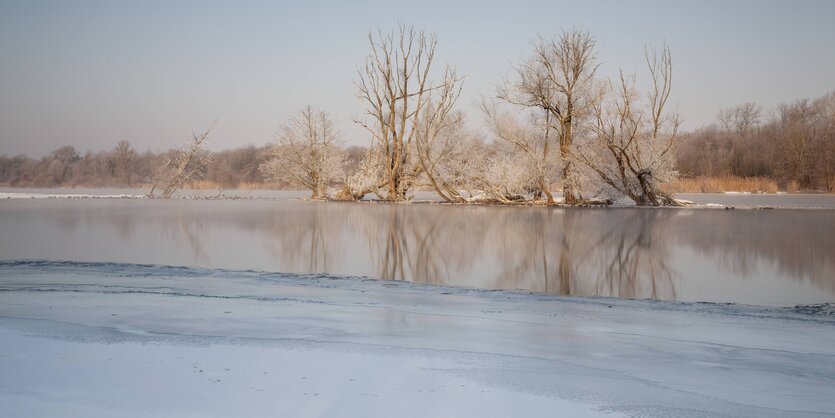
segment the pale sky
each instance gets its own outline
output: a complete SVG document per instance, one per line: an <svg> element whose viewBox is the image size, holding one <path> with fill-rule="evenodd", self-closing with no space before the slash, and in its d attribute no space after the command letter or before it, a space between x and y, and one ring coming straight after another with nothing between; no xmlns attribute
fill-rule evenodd
<svg viewBox="0 0 835 418"><path fill-rule="evenodd" d="M353 82L367 52L367 31L379 28L391 31L400 21L438 35L438 61L450 64L467 76L459 108L467 112L472 125L480 119L475 104L480 96L493 97L495 87L531 49L531 42L539 35L549 37L571 27L590 31L599 41L600 75L610 76L620 68L642 75L644 45L669 43L674 59L673 99L689 130L712 122L719 109L751 100L769 109L780 103L819 96L835 89L835 1L529 1L423 1L419 2L365 1L340 2L80 1L0 0L0 154L26 153L39 158L61 145L72 144L80 151L110 149L122 138L131 141L138 150L160 150L180 145L192 132L202 130L218 120L211 138L213 150L271 142L280 125L298 109L308 103L329 111L337 120L347 144L368 144L368 136L350 120L362 112Z"/></svg>

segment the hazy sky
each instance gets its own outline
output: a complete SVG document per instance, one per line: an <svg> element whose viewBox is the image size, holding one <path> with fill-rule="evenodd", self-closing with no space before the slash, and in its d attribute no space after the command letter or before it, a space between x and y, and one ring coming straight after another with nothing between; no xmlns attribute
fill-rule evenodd
<svg viewBox="0 0 835 418"><path fill-rule="evenodd" d="M390 1L297 2L119 1L0 1L0 154L26 153L39 157L64 144L73 144L81 151L107 149L126 138L140 150L169 148L219 119L211 137L213 150L271 142L281 123L307 102L329 110L338 121L347 143L366 144L367 136L350 120L361 112L352 81L367 52L367 31L378 28L391 30L401 21L438 34L438 57L468 76L460 105L477 122L475 103L480 95L491 96L495 86L529 50L536 35L551 36L570 26L589 31L598 39L602 75L613 75L619 68L642 75L644 44L670 44L674 61L673 98L689 130L712 122L718 109L751 100L769 109L780 103L819 96L835 88L835 1L595 1L425 1L400 4Z"/></svg>

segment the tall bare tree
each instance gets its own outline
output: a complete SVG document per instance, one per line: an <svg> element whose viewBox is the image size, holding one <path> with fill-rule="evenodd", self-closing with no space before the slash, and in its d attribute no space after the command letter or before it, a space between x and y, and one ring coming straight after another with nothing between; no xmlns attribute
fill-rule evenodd
<svg viewBox="0 0 835 418"><path fill-rule="evenodd" d="M593 79L599 65L596 61L596 40L589 33L575 29L563 31L558 37L550 39L539 39L534 45L534 53L529 59L517 68L517 80L499 89L498 98L522 106L542 109L555 129L563 166L562 170L563 192L566 204L575 204L580 201L577 188L577 180L571 156L572 145L575 139L577 126L589 113L591 106L590 91L593 86ZM551 151L549 145L542 148L543 160L547 160Z"/></svg>
<svg viewBox="0 0 835 418"><path fill-rule="evenodd" d="M424 169L416 156L415 144L420 122L429 120L433 123L447 123L447 119L442 117L434 118L424 116L432 97L437 92L441 94L432 107L434 111L444 113L456 99L462 80L450 66L446 68L440 82L434 82L430 79L435 62L436 37L417 30L410 26L400 25L397 31L385 34L378 30L376 36L370 32L368 37L371 49L363 68L358 71L357 96L364 104L366 117L355 120L372 134L374 152L379 153L383 164L383 178L379 180L379 188L385 189L385 199L392 201L405 200L407 192Z"/></svg>
<svg viewBox="0 0 835 418"><path fill-rule="evenodd" d="M330 116L325 112L308 105L282 127L277 142L272 151L273 157L260 168L269 180L301 186L311 190L311 198L315 199L327 197L327 184L342 177L342 167L345 155L338 138L338 133Z"/></svg>
<svg viewBox="0 0 835 418"><path fill-rule="evenodd" d="M136 156L136 152L131 145L129 141L125 140L121 140L117 144L114 150L115 158L119 172L125 185L131 188L132 182L132 173L134 160Z"/></svg>
<svg viewBox="0 0 835 418"><path fill-rule="evenodd" d="M467 144L466 133L462 131L463 114L452 110L461 92L461 85L455 71L446 71L444 80L439 84L439 88L426 104L421 116L417 121L416 132L415 150L422 172L437 194L446 202L462 203L466 200L461 194L461 169L467 163L461 159Z"/></svg>
<svg viewBox="0 0 835 418"><path fill-rule="evenodd" d="M748 102L739 105L721 110L718 113L717 118L724 129L728 132L735 132L742 136L747 136L751 131L755 127L759 124L762 111L762 107L752 102Z"/></svg>
<svg viewBox="0 0 835 418"><path fill-rule="evenodd" d="M621 73L618 83L610 83L606 98L597 102L593 109L593 136L585 146L576 148L573 155L617 195L630 197L637 205L676 205L677 201L663 190L661 186L672 181L676 176L674 152L680 121L676 113L666 111L672 84L672 61L669 48L665 46L660 53L654 49L646 50L646 59L652 83L646 97L646 105L639 103L642 97L634 86L634 79Z"/></svg>

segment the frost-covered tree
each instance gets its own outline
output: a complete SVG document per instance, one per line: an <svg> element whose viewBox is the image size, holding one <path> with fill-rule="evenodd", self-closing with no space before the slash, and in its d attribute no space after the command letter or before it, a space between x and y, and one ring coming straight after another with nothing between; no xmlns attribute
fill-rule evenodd
<svg viewBox="0 0 835 418"><path fill-rule="evenodd" d="M211 128L199 134L193 134L191 139L183 146L170 152L168 156L162 159L154 168L152 174L154 182L149 192L149 196L155 196L155 191L161 183L163 187L160 197L170 198L188 182L198 180L205 175L212 160L212 154L205 150Z"/></svg>
<svg viewBox="0 0 835 418"><path fill-rule="evenodd" d="M504 143L511 147L500 147L502 152L508 156L507 161L513 161L525 172L524 176L512 176L515 184L508 184L510 190L515 188L523 194L532 193L535 200L540 198L544 195L548 204L556 203L549 187L560 179L560 171L561 163L559 154L550 150L554 132L550 113L529 112L527 121L520 120L509 112L503 110L496 104L483 103L482 108L487 120L489 130L497 143Z"/></svg>
<svg viewBox="0 0 835 418"><path fill-rule="evenodd" d="M372 148L377 148L369 155L376 159L382 155L382 178L376 179L379 187L385 190L384 199L392 201L406 200L406 195L424 169L418 158L415 141L421 122L432 124L445 123L446 118L426 116L426 112L447 112L457 98L462 80L451 67L446 67L439 82L432 80L437 38L401 24L397 31L386 34L379 32L368 36L371 49L364 66L359 72L357 82L357 96L363 104L365 110L363 118L355 120L372 135ZM430 125L426 132L436 130ZM358 190L351 193L358 196Z"/></svg>
<svg viewBox="0 0 835 418"><path fill-rule="evenodd" d="M480 159L481 165L475 176L476 185L485 193L487 198L503 203L513 203L523 201L526 194L530 192L536 183L535 177L529 167L530 161L526 155L513 145L505 142L495 142L485 149L485 153Z"/></svg>
<svg viewBox="0 0 835 418"><path fill-rule="evenodd" d="M368 194L375 193L382 200L382 196L379 195L380 181L383 177L385 172L385 157L378 147L370 147L365 153L358 166L355 172L349 175L345 178L343 187L336 196L337 199L349 201L356 200L360 200Z"/></svg>
<svg viewBox="0 0 835 418"><path fill-rule="evenodd" d="M468 148L471 144L463 127L463 114L452 110L461 91L461 85L455 81L456 76L454 72L449 72L445 75L448 79L440 85L439 93L428 102L416 128L415 152L423 176L436 193L446 202L464 203L466 200L462 194L462 189L467 187L469 174L473 164Z"/></svg>
<svg viewBox="0 0 835 418"><path fill-rule="evenodd" d="M541 109L547 117L555 132L554 136L558 139L559 151L562 162L563 193L567 204L579 203L578 186L571 151L575 140L577 127L589 113L591 109L588 92L594 83L594 78L598 65L596 59L596 41L589 33L574 29L563 31L558 37L551 39L539 39L534 45L534 52L525 62L518 67L516 80L498 91L498 97L508 102L529 108ZM548 159L549 147L543 147L544 159Z"/></svg>
<svg viewBox="0 0 835 418"><path fill-rule="evenodd" d="M590 172L591 177L601 182L600 191L608 189L615 197L626 196L639 205L677 205L676 200L662 189L662 185L673 181L677 173L674 169L675 161L674 153L680 120L677 114L666 110L671 90L672 74L672 61L669 49L665 46L660 53L653 49L648 49L646 55L651 84L648 94L642 96L635 87L634 77L627 77L622 72L617 82L609 82L592 109L593 119L591 124L592 136L581 145L575 148L574 155Z"/></svg>
<svg viewBox="0 0 835 418"><path fill-rule="evenodd" d="M458 124L454 129L450 129L438 140L442 146L436 146L429 150L425 172L428 183L444 201L455 203L466 203L485 198L492 200L498 200L505 195L497 191L501 189L496 187L499 182L488 174L495 164L497 155L492 144L485 143L481 137L466 129Z"/></svg>
<svg viewBox="0 0 835 418"><path fill-rule="evenodd" d="M326 198L327 185L333 181L339 180L343 177L342 168L345 155L338 138L338 133L331 118L326 112L307 105L296 116L283 125L279 133L277 142L272 150L272 158L262 165L261 169L265 176L273 181L285 182L311 190L311 199Z"/></svg>

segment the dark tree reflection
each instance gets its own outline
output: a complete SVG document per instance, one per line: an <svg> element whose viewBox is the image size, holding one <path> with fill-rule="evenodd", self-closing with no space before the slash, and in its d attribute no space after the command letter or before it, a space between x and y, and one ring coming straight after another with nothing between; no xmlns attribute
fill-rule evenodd
<svg viewBox="0 0 835 418"><path fill-rule="evenodd" d="M434 204L404 204L265 201L244 202L158 201L115 203L78 201L63 203L62 207L19 203L20 210L7 210L0 222L0 230L12 231L27 230L52 239L45 241L9 240L5 252L19 256L61 259L108 253L108 261L170 263L227 268L231 266L273 271L357 275L434 284L493 289L518 289L560 295L604 296L682 300L724 300L711 292L746 292L756 304L758 291L767 297L779 288L800 295L835 295L835 211L823 210L726 211L704 210L620 208L615 209L454 206Z"/></svg>

